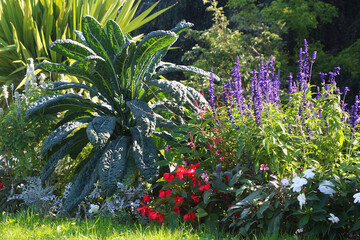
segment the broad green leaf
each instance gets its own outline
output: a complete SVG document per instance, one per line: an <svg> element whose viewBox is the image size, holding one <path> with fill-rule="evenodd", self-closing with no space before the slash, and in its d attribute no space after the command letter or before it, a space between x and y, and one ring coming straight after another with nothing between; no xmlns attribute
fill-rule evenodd
<svg viewBox="0 0 360 240"><path fill-rule="evenodd" d="M99 22L94 18L90 16L84 16L82 19L82 32L90 48L103 58L109 63L111 63L112 59L113 59L114 53L109 40L104 30Z"/></svg>
<svg viewBox="0 0 360 240"><path fill-rule="evenodd" d="M121 181L125 171L127 164L126 157L128 149L129 139L125 136L119 136L109 144L107 146L102 156L101 157L100 162L99 173L101 186L107 196L109 196L116 190L117 186L117 182Z"/></svg>
<svg viewBox="0 0 360 240"><path fill-rule="evenodd" d="M138 128L143 136L148 137L152 135L155 130L156 123L154 114L153 110L149 107L147 103L140 101L134 100L130 100L132 101L127 101L126 104L130 109L133 114L134 117L137 124Z"/></svg>
<svg viewBox="0 0 360 240"><path fill-rule="evenodd" d="M131 127L130 130L132 134L133 155L134 155L135 162L140 172L145 178L146 181L152 183L156 181L158 177L159 173L159 167L154 164L158 161L158 155L156 147L151 137L146 137L142 135L140 130L135 127Z"/></svg>
<svg viewBox="0 0 360 240"><path fill-rule="evenodd" d="M116 122L116 117L108 116L96 116L87 126L87 135L90 142L95 148L101 148L105 146L107 142L110 138L115 128Z"/></svg>
<svg viewBox="0 0 360 240"><path fill-rule="evenodd" d="M85 119L78 120L76 121L68 122L63 125L59 127L54 131L45 139L43 143L40 151L43 156L49 149L58 144L71 133L82 125L90 120L91 119L87 118Z"/></svg>
<svg viewBox="0 0 360 240"><path fill-rule="evenodd" d="M94 187L94 183L96 183L99 178L98 168L99 166L99 159L103 153L104 149L99 149L93 156L90 160L80 171L72 182L72 185L68 195L64 202L64 207L66 211L70 212L91 192Z"/></svg>
<svg viewBox="0 0 360 240"><path fill-rule="evenodd" d="M117 54L120 49L125 43L125 41L126 41L123 33L119 26L115 21L111 20L109 20L106 25L107 33L109 39L112 47L115 54Z"/></svg>
<svg viewBox="0 0 360 240"><path fill-rule="evenodd" d="M59 40L56 40L48 47L52 50L62 55L70 58L73 59L81 61L85 58L91 55L96 55L96 54L93 50L89 48L84 45L70 39L63 39Z"/></svg>

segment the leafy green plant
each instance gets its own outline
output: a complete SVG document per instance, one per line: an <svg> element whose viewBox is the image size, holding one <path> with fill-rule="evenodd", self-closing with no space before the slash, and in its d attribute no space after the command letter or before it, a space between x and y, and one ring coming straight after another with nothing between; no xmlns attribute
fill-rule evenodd
<svg viewBox="0 0 360 240"><path fill-rule="evenodd" d="M151 12L158 3L156 3L139 15L134 17L139 5L142 1L128 0L113 1L111 0L70 0L66 1L60 0L4 0L0 2L0 14L1 18L0 31L0 82L9 84L10 81L16 81L15 84L19 83L16 79L22 79L24 75L25 64L28 58L33 58L37 62L48 60L56 62L61 62L67 59L53 51L49 51L48 47L52 41L63 38L76 39L76 34L73 30L80 30L81 17L85 15L91 15L97 18L102 24L106 23L109 19L114 19L121 27L124 32L130 32L155 18L169 8L166 8L152 14Z"/></svg>
<svg viewBox="0 0 360 240"><path fill-rule="evenodd" d="M30 103L39 99L40 97L48 95L50 91L46 89L47 82L43 81L41 85L37 87L33 61L28 66L26 78L26 86L24 92L20 93L14 89L14 85L9 86L3 85L1 97L9 106L4 110L0 107L0 177L6 186L0 194L0 211L14 211L16 207L12 204L6 202L7 197L12 194L17 193L17 186L24 182L25 178L40 175L42 164L42 160L39 152L40 144L50 132L50 128L54 126L57 119L55 115L47 115L39 114L31 119L26 118L25 114L26 110Z"/></svg>
<svg viewBox="0 0 360 240"><path fill-rule="evenodd" d="M315 168L306 170L294 177L279 179L268 171L269 169L264 165L260 167L260 172L256 174L253 167L248 167L244 165L223 174L229 175L229 181L224 184L219 190L229 193L233 196L235 196L235 200L222 221L227 222L231 228L239 229L240 234L246 236L249 232L258 231L265 232L269 234L278 234L282 232L293 233L294 235L312 238L317 237L335 239L346 236L351 238L356 236L356 232L360 227L360 219L357 210L360 206L359 203L358 184L359 178L355 177L350 179L346 179L340 176L333 176L323 172L318 172Z"/></svg>
<svg viewBox="0 0 360 240"><path fill-rule="evenodd" d="M48 160L42 171L42 180L45 181L60 163L59 161L68 154L73 160L88 143L93 147L91 152L79 163L75 163L76 169L72 187L64 205L68 211L72 210L92 189L95 182L100 178L101 185L107 196L111 195L116 188L117 182L121 182L125 185L130 185L134 182L139 170L148 182L155 182L159 173L159 167L155 165L159 158L157 149L152 137L153 134L161 138L168 139L170 135L167 131L183 123L186 118L185 108L191 111L198 111L195 101L202 107L206 107L208 103L200 93L178 82L159 79L161 74L177 71L186 71L198 73L210 76L207 72L194 67L179 66L169 63L161 62L161 58L165 55L168 49L177 39L179 34L192 25L183 21L170 31L155 31L143 38L138 44L127 35L122 32L118 24L112 20L107 21L105 30L93 17L85 16L82 20L82 32L77 32L83 44L68 39L55 41L50 45L51 50L76 60L71 66L52 63L40 63L37 68L55 73L71 75L83 79L86 83L53 82L52 90L60 90L74 88L83 89L90 94L90 98L85 98L73 93L46 96L29 106L26 113L28 117L33 116L40 112L49 113L66 111L62 120L57 124L57 128L43 141L41 152Z"/></svg>
<svg viewBox="0 0 360 240"><path fill-rule="evenodd" d="M257 34L251 35L230 28L229 23L223 11L223 8L218 6L218 1L212 0L204 0L204 4L210 4L206 10L213 12L213 24L211 28L203 31L190 30L188 36L195 39L198 43L193 47L191 51L186 52L182 58L183 61L187 61L194 62L193 65L209 71L213 67L216 74L222 78L224 83L232 68L234 59L238 57L244 79L243 87L249 90L250 71L267 59L272 55L276 58L279 56L280 42L280 35L271 32L264 27ZM205 90L209 87L207 79L201 78L195 76L189 84L197 87L197 89ZM215 88L216 93L221 93L221 86Z"/></svg>

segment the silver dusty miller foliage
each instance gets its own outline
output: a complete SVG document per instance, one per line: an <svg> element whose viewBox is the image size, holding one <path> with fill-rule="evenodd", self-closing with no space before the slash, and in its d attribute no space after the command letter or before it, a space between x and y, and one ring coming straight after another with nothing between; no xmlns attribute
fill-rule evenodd
<svg viewBox="0 0 360 240"><path fill-rule="evenodd" d="M74 213L77 218L81 218L81 216L90 217L97 214L103 215L106 214L114 214L119 211L124 210L137 218L141 218L141 216L137 210L143 197L149 190L148 186L140 180L138 183L132 186L125 186L121 183L117 183L117 189L114 195L105 199L101 198L104 194L101 189L100 184L96 183L94 185L94 189L77 207ZM71 187L71 183L65 186L65 189L61 197L54 195L54 187L48 186L43 187L41 181L40 177L28 177L26 183L19 187L21 193L9 197L7 201L15 200L19 200L23 201L23 204L33 209L35 212L52 216L62 216L67 213L63 207L63 203L68 196ZM90 211L91 205L96 205L100 207L97 213Z"/></svg>

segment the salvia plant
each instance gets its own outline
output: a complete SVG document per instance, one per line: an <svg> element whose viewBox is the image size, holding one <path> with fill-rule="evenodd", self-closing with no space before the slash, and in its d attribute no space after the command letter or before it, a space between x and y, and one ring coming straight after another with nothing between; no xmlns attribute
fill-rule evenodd
<svg viewBox="0 0 360 240"><path fill-rule="evenodd" d="M177 71L187 71L210 76L209 73L193 67L181 66L160 61L169 48L177 39L179 34L193 24L182 21L173 30L151 32L139 42L134 42L128 34L124 34L116 22L109 20L104 28L97 20L90 16L86 16L82 18L81 31L76 32L82 43L77 42L67 39L57 40L50 45L51 50L76 60L71 66L54 63L40 63L36 68L56 73L71 75L83 79L86 83L60 82L53 82L52 90L61 90L75 88L83 89L91 94L89 99L74 93L51 95L42 98L28 107L26 114L30 117L40 112L46 113L65 112L62 120L58 122L56 129L45 139L41 148L41 154L46 157L47 162L42 171L41 177L43 182L47 179L60 163L61 159L68 155L74 160L88 143L93 147L91 152L76 166L76 176L67 198L64 203L65 210L71 211L93 189L94 183L100 179L101 186L108 197L115 191L118 182L128 185L132 184L139 172L147 182L155 182L159 174L159 167L155 165L159 158L159 153L153 140L152 135L165 139L171 137L169 131L186 120L186 111L197 111L199 107L207 107L208 103L202 95L193 89L175 81L160 79L162 74Z"/></svg>
<svg viewBox="0 0 360 240"><path fill-rule="evenodd" d="M358 96L353 106L346 108L345 97L349 89L345 88L342 94L336 84L335 77L339 74L340 68L336 67L332 72L319 74L322 80L322 85L317 87L311 84L312 68L316 58L316 51L311 56L308 52L307 42L305 40L304 48L299 50L298 73L294 76L290 73L287 82L287 89L280 84L279 78L274 67L275 63L272 58L267 62L261 64L260 69L252 71L251 90L249 94L245 95L241 85L242 79L237 61L232 72L232 81L223 84L223 98L224 106L233 125L238 131L239 146L238 151L238 158L245 160L251 159L257 172L261 164L269 164L270 169L278 172L280 176L289 171L294 173L299 169L310 166L319 167L325 170L335 172L339 171L339 167L357 164L358 145L359 103ZM210 96L210 104L215 114L215 96L214 96ZM209 94L213 95L213 89L209 88Z"/></svg>

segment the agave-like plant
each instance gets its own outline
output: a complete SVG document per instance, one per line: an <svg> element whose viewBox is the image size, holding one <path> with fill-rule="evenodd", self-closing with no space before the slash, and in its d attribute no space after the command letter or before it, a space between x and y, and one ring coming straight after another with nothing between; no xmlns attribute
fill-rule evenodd
<svg viewBox="0 0 360 240"><path fill-rule="evenodd" d="M43 141L41 152L48 160L42 171L42 181L46 180L54 170L61 159L68 155L74 159L89 142L93 147L89 155L77 165L78 173L74 179L71 190L64 204L65 208L70 212L92 189L94 183L100 179L101 186L107 195L111 195L116 188L117 182L131 184L139 173L150 183L155 181L159 175L159 167L155 164L159 159L159 152L156 148L151 136L155 135L167 139L171 136L168 131L184 122L186 109L193 111L197 111L199 107L208 107L208 103L199 92L178 82L161 79L162 74L177 71L187 71L209 76L211 74L197 68L177 65L160 61L168 49L178 38L178 34L193 24L183 21L170 31L155 31L150 33L137 43L131 39L130 35L124 34L118 24L112 20L107 21L105 28L95 19L89 15L82 18L82 32L76 32L83 44L68 39L62 40L57 40L50 45L51 50L76 60L71 66L53 63L40 63L36 68L52 72L71 75L83 79L86 83L62 82L54 82L51 90L60 90L74 88L79 88L88 91L90 98L85 98L77 94L71 93L46 96L31 104L28 108L26 113L28 117L40 112L47 113L64 112L64 118L57 124L57 128Z"/></svg>
<svg viewBox="0 0 360 240"><path fill-rule="evenodd" d="M100 23L104 24L110 19L114 19L121 27L124 32L130 32L136 29L157 17L172 6L165 8L153 13L152 12L159 2L155 3L138 15L136 13L141 5L145 1L137 0L65 0L0 0L0 84L13 82L17 85L19 79L22 79L25 73L27 58L33 58L37 63L46 60L56 62L60 62L66 59L54 52L48 51L47 47L56 39L67 38L75 40L76 36L73 30L80 29L82 15L91 15L97 18Z"/></svg>

